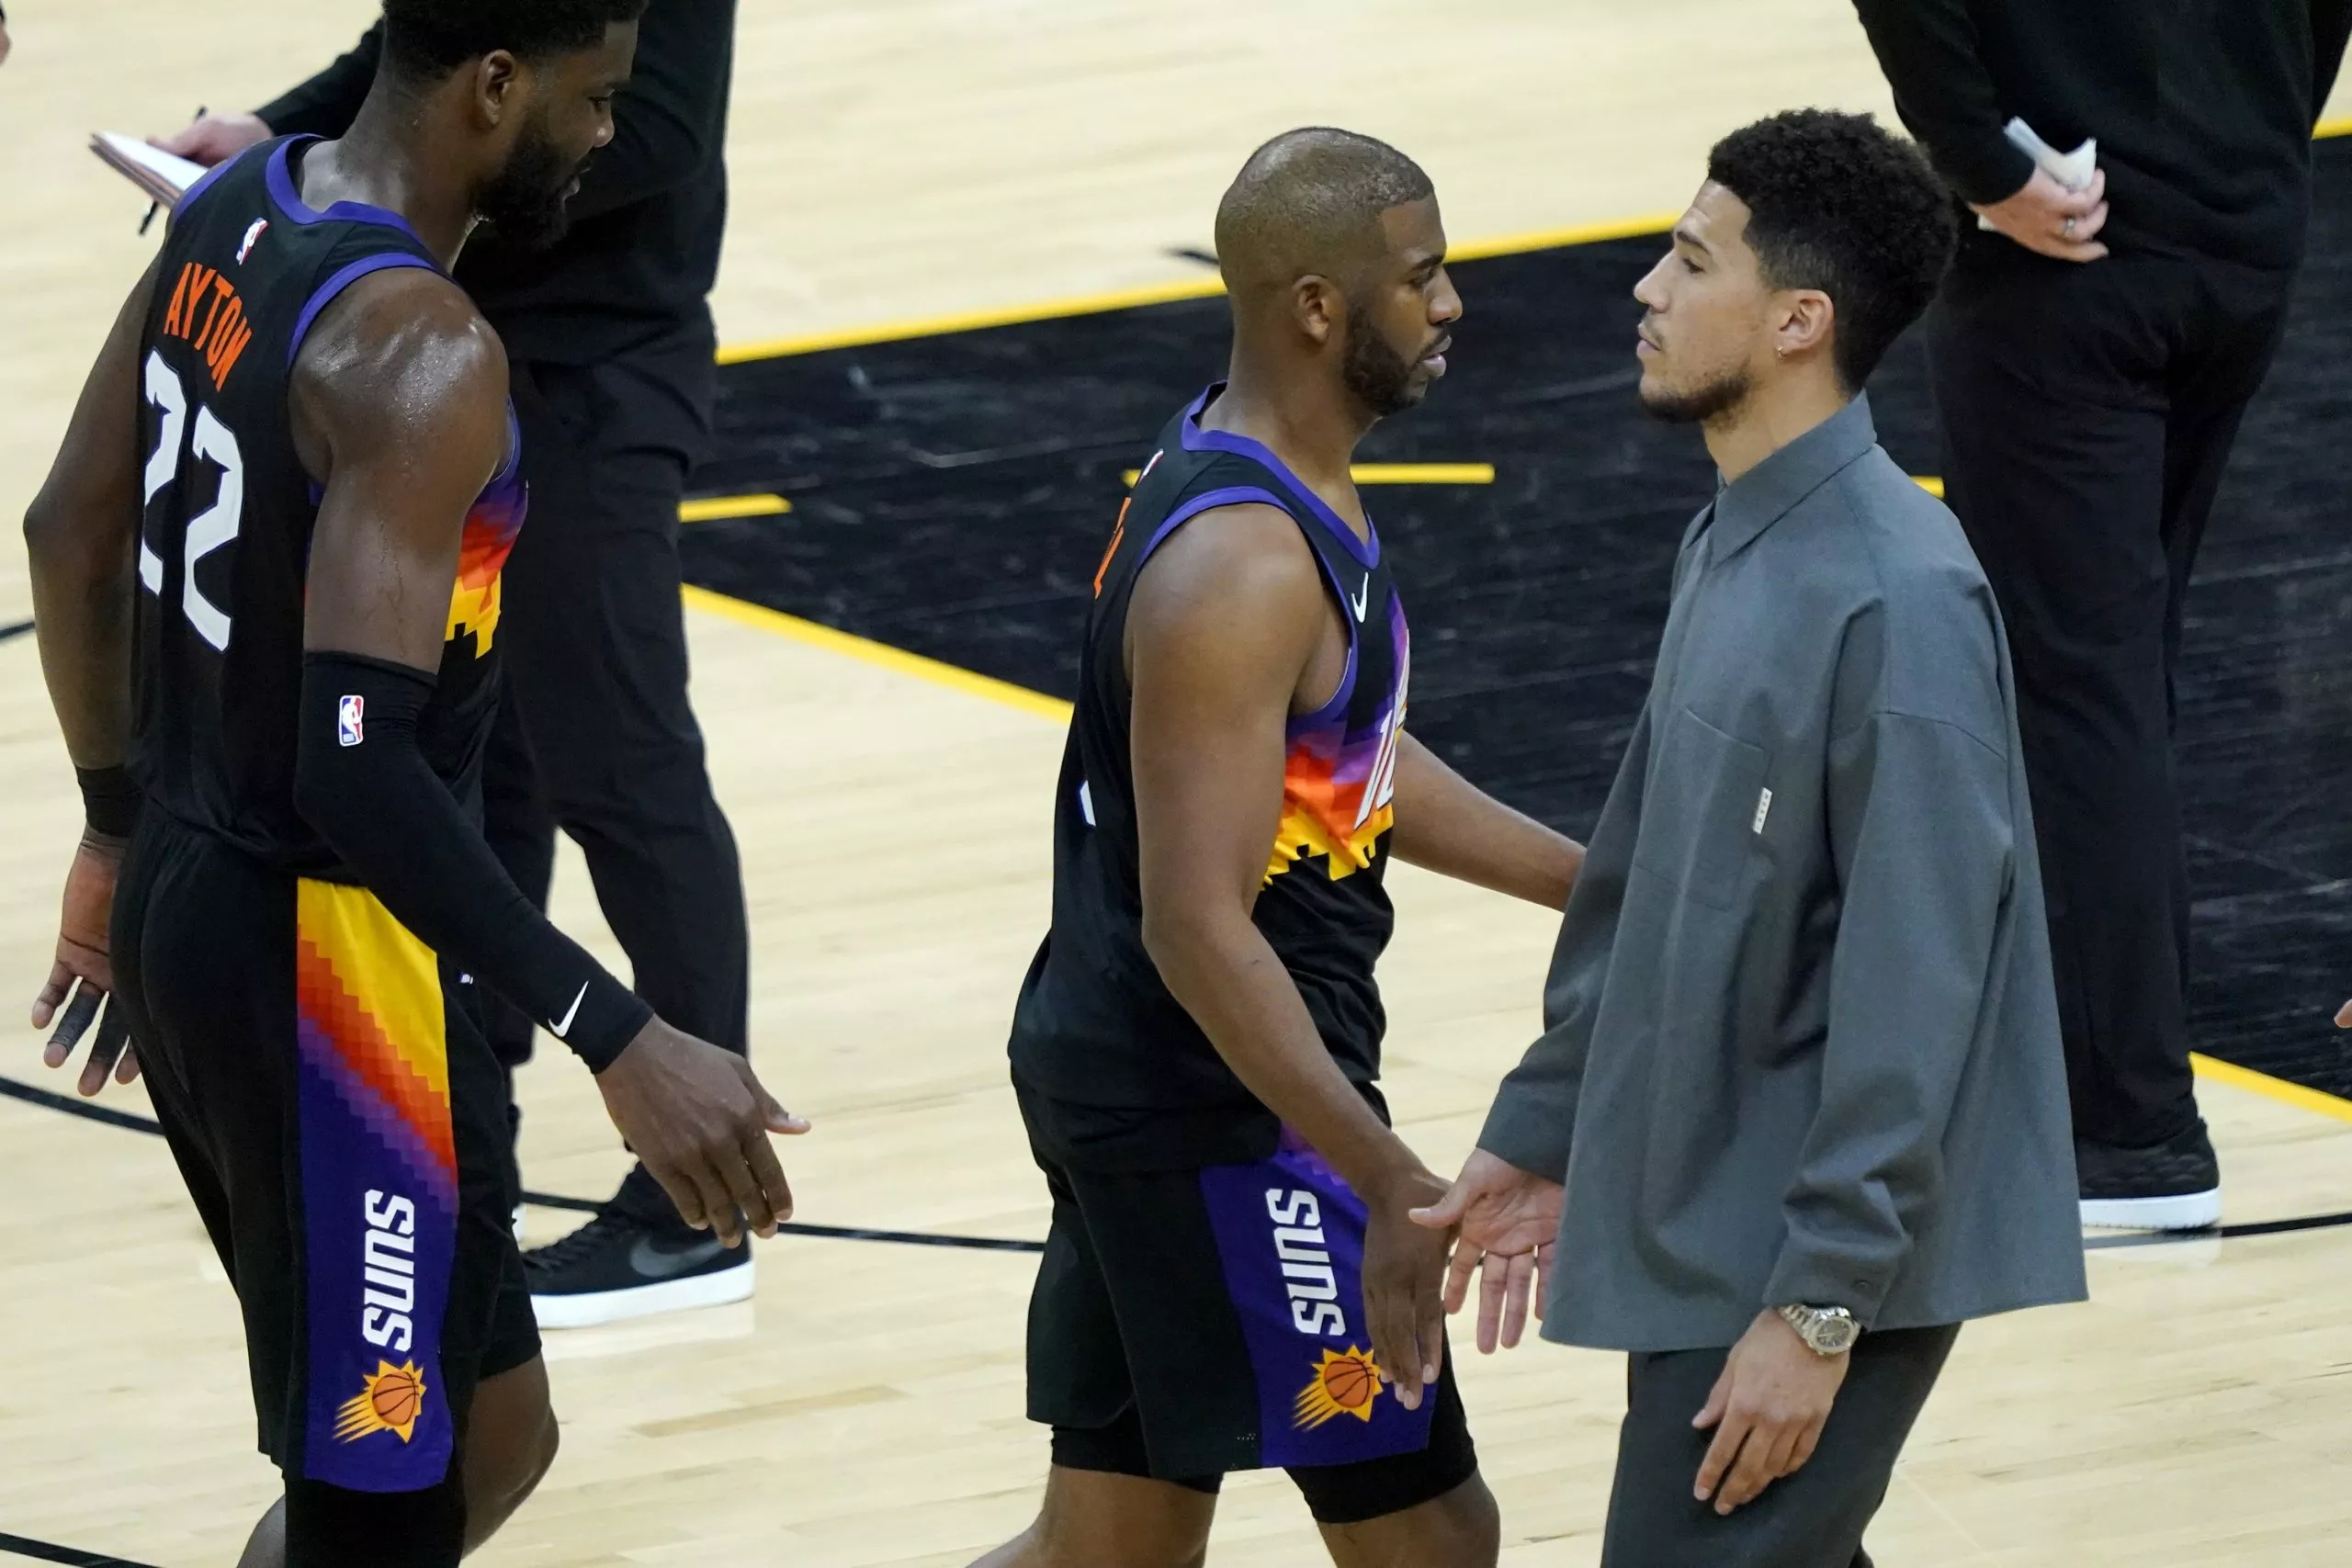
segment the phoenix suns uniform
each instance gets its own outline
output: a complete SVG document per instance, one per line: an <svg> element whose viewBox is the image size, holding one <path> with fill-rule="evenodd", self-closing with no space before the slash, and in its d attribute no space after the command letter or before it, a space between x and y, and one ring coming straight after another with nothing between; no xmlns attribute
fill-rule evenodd
<svg viewBox="0 0 2352 1568"><path fill-rule="evenodd" d="M1052 1227L1030 1309L1029 1415L1053 1427L1057 1464L1149 1476L1210 1491L1229 1470L1286 1467L1321 1521L1348 1524L1398 1512L1453 1490L1476 1468L1451 1367L1418 1411L1405 1410L1374 1375L1360 1288L1365 1208L1342 1179L1246 1089L1164 984L1144 946L1129 731L1133 705L1124 656L1127 610L1137 578L1158 547L1189 519L1217 507L1262 503L1290 515L1315 553L1348 629L1348 655L1339 688L1319 709L1289 719L1283 810L1253 919L1293 978L1332 1058L1374 1106L1384 1016L1373 970L1394 925L1384 880L1410 658L1406 618L1377 537L1358 536L1261 443L1199 425L1215 387L1170 421L1136 485L1097 581L1081 653L1080 686L1057 788L1053 926L1023 986L1010 1044L1013 1074L1034 1150L1055 1200Z"/></svg>
<svg viewBox="0 0 2352 1568"><path fill-rule="evenodd" d="M471 981L401 927L294 807L306 574L321 490L296 455L288 400L297 355L320 315L359 278L390 268L437 268L432 254L397 214L349 201L316 211L300 196L304 138L259 145L206 178L175 213L141 347L145 502L140 524L131 767L149 802L120 876L113 942L119 984L160 1121L242 1304L262 1445L289 1478L359 1494L407 1494L449 1485L474 1383L535 1358L537 1341L512 1233L503 1077L479 1033ZM479 764L496 702L500 570L523 522L526 501L512 456L468 516L438 682L415 739L436 777L478 813ZM340 717L342 745L365 739L370 715L351 696Z"/></svg>

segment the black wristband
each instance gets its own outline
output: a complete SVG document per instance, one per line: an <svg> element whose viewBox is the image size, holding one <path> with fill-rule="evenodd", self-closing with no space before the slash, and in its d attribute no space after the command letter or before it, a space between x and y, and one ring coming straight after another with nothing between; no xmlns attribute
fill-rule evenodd
<svg viewBox="0 0 2352 1568"><path fill-rule="evenodd" d="M129 838L135 829L144 795L126 767L118 765L100 769L74 769L85 804L86 825L96 832L118 838Z"/></svg>

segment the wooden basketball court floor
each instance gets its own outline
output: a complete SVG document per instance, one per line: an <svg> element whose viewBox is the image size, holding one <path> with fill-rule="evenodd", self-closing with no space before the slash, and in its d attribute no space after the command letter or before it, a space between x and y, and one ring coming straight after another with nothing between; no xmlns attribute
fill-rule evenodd
<svg viewBox="0 0 2352 1568"><path fill-rule="evenodd" d="M1430 164L1458 241L1570 228L1679 206L1713 135L1770 108L1809 101L1888 111L1885 95L1843 0L1492 0L1470 16L1389 0L1205 0L1182 12L1130 0L746 0L732 146L737 203L718 310L730 343L839 333L1146 288L1186 275L1170 249L1204 244L1215 195L1251 144L1286 125L1328 120L1385 134ZM1004 1082L1001 1043L1012 993L1046 918L1047 806L1061 728L1048 701L729 602L698 595L689 618L715 780L743 844L755 942L754 1042L765 1078L819 1130L786 1150L807 1222L938 1236L1035 1239L1046 1212ZM1021 1333L1031 1262L1020 1252L797 1235L763 1247L755 1303L548 1338L566 1449L541 1495L480 1560L488 1564L959 1564L1030 1517L1046 1444L1021 1417ZM2337 1564L2352 1559L2352 1229L2324 1228L2095 1252L2092 1303L1973 1326L1915 1437L1871 1543L1887 1565ZM233 1303L157 1140L0 1099L0 1561L225 1564L275 1484L252 1436ZM356 35L369 7L356 0L22 0L0 89L11 210L0 238L0 513L22 511L111 312L149 254L133 198L79 149L90 129L165 130L198 104L254 104ZM1389 1086L1407 1134L1440 1170L1464 1153L1494 1082L1532 1034L1552 920L1399 868L1400 934L1383 975L1393 1015ZM1616 1359L1536 1344L1463 1371L1512 1565L1594 1563L1623 1385ZM28 639L0 643L0 996L39 984L77 811ZM2204 1084L2237 1225L2352 1209L2352 1104L2239 1071ZM622 1166L585 1074L556 1050L526 1074L527 1180L551 1194L600 1195ZM1238 1477L1225 1495L1212 1561L1272 1564L1317 1561L1312 1526L1281 1477ZM618 962L571 859L559 874L558 917ZM0 627L30 615L15 530L0 531ZM0 1077L55 1089L21 1030ZM534 1209L537 1240L573 1221ZM135 1089L104 1103L143 1115Z"/></svg>

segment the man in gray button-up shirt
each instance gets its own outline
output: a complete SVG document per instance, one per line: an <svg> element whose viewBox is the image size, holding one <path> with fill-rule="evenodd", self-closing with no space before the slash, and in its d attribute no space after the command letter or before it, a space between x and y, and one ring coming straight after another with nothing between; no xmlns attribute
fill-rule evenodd
<svg viewBox="0 0 2352 1568"><path fill-rule="evenodd" d="M1641 288L1645 404L1663 417L1702 422L1726 483L1685 536L1654 682L1567 908L1546 994L1546 1032L1503 1085L1472 1162L1433 1222L1461 1224L1453 1296L1488 1249L1483 1345L1556 1215L1545 1337L1636 1353L1604 1562L1622 1568L1688 1563L1847 1568L1962 1320L2084 1294L2065 1083L2008 659L1995 601L1955 520L1878 448L1862 379L1929 296L1951 242L1949 208L1920 158L1865 118L1805 111L1748 127L1714 149L1708 183Z"/></svg>

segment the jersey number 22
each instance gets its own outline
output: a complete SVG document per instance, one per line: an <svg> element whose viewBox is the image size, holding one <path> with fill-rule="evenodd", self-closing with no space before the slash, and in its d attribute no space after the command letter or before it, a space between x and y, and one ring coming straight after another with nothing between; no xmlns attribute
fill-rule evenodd
<svg viewBox="0 0 2352 1568"><path fill-rule="evenodd" d="M207 407L197 408L190 449L196 457L215 464L221 474L215 505L187 522L183 545L181 606L197 633L217 650L226 652L232 633L232 616L197 586L198 561L236 539L241 526L243 495L242 457L235 437ZM161 414L160 439L145 468L145 501L148 504L176 478L188 429L189 400L185 385L159 354L151 352L144 366L144 397ZM164 580L164 563L146 541L143 514L138 568L143 587L161 597Z"/></svg>

